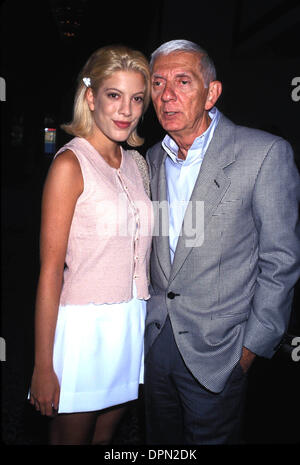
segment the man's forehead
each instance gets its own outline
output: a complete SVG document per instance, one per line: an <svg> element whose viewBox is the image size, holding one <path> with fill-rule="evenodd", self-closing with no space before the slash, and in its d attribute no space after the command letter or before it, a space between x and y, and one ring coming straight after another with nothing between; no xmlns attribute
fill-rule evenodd
<svg viewBox="0 0 300 465"><path fill-rule="evenodd" d="M190 72L198 74L200 70L200 66L201 55L197 53L193 52L187 52L179 51L177 52L173 52L167 55L159 55L154 62L152 72L154 75L161 72L171 72L175 74L185 72Z"/></svg>

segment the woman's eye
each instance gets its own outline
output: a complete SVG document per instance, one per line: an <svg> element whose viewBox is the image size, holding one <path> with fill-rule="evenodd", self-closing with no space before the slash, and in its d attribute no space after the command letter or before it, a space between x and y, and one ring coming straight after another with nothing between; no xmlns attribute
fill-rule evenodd
<svg viewBox="0 0 300 465"><path fill-rule="evenodd" d="M136 96L138 97L134 97L134 100L137 102L143 102L144 100L145 99L141 96Z"/></svg>
<svg viewBox="0 0 300 465"><path fill-rule="evenodd" d="M119 97L120 96L116 93L109 93L108 96L110 98L115 99Z"/></svg>

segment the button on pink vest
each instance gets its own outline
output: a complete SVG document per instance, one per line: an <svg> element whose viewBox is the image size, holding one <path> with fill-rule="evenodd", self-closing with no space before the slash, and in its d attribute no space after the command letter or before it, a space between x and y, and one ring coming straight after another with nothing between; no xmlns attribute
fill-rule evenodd
<svg viewBox="0 0 300 465"><path fill-rule="evenodd" d="M139 299L149 299L147 272L149 260L153 222L152 205L144 190L142 178L130 151L122 150L122 161L119 169L111 168L92 145L84 138L75 137L58 151L56 155L68 149L74 153L79 161L84 182L84 189L77 201L70 230L65 263L64 278L60 301L61 305L71 304L106 303L117 303L131 300L133 296L132 289L134 279Z"/></svg>

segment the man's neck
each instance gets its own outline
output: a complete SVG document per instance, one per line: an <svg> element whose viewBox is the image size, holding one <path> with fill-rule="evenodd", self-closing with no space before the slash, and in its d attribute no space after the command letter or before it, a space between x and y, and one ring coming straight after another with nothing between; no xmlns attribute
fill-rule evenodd
<svg viewBox="0 0 300 465"><path fill-rule="evenodd" d="M197 132L189 133L185 133L183 134L179 132L169 133L170 137L175 141L178 147L178 158L185 160L188 154L188 151L193 144L196 138L202 135L208 128L211 122L211 118L209 117L207 112L206 119L202 122L201 127Z"/></svg>

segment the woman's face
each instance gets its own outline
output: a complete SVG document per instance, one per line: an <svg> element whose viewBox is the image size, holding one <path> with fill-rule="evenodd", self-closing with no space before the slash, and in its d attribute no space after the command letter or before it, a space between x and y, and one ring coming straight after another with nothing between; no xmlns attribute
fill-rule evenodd
<svg viewBox="0 0 300 465"><path fill-rule="evenodd" d="M90 109L93 113L94 121L94 135L99 131L109 139L116 142L121 142L126 140L136 127L143 111L145 92L145 82L143 74L135 71L118 71L105 80L99 88L95 96L89 87L86 96Z"/></svg>

